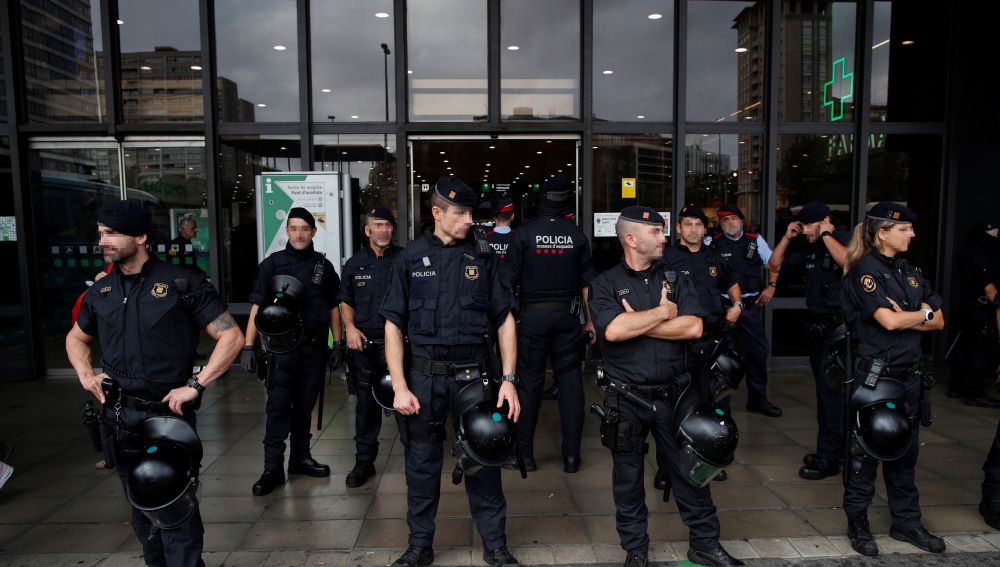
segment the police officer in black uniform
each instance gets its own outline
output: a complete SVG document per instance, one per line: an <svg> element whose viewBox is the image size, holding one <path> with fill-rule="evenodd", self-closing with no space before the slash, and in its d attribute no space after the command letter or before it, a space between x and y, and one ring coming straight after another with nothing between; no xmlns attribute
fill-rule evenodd
<svg viewBox="0 0 1000 567"><path fill-rule="evenodd" d="M375 474L374 462L378 454L378 437L382 421L382 408L373 397L371 381L381 377L377 375L386 371L379 351L384 351L384 333L385 321L379 311L387 290L392 263L402 248L392 243L396 221L390 210L383 205L377 204L368 211L364 230L370 244L349 258L343 270L343 284L339 297L343 321L346 331L347 348L351 351L352 378L358 382L356 389L355 427L356 463L346 478L346 486L353 488L361 486Z"/></svg>
<svg viewBox="0 0 1000 567"><path fill-rule="evenodd" d="M890 537L938 554L946 549L944 540L928 532L921 522L921 513L914 478L919 445L917 420L920 415L922 379L919 370L922 334L943 329L942 299L932 289L920 270L902 258L914 236L913 224L917 216L909 209L894 202L881 202L873 206L864 222L856 227L849 246L845 266L848 271L843 283L843 305L846 319L857 341L856 366L851 386L853 399L859 388L869 388L868 379L877 387L878 380L889 378L900 381L905 387L905 400L893 402L893 408L901 406L912 425L908 442L901 457L882 464L892 521ZM843 503L848 522L848 534L853 549L863 555L873 556L879 553L869 527L867 511L875 492L875 480L879 462L866 454L852 458L844 494Z"/></svg>
<svg viewBox="0 0 1000 567"><path fill-rule="evenodd" d="M395 564L411 567L430 565L434 557L432 547L440 492L445 421L449 413L453 394L460 388L461 368L482 370L486 356L485 336L496 330L502 362L502 383L499 387L497 408L507 407L507 418L517 421L520 412L515 375L517 341L513 299L509 289L504 287L499 276L496 257L487 244L471 234L472 212L478 199L471 189L457 177L443 176L437 182L430 200L435 232L412 241L395 259L382 313L385 318L386 354L395 394L394 406L400 417L400 438L404 441L409 533L408 548ZM506 545L506 506L499 467L486 467L475 475L466 476L465 485L472 516L484 546L483 559L490 565L517 564ZM404 375L403 331L408 335L413 356L410 377Z"/></svg>
<svg viewBox="0 0 1000 567"><path fill-rule="evenodd" d="M243 343L243 334L213 287L202 276L179 266L170 265L149 254L145 248L151 228L149 214L136 202L112 201L98 212L98 230L104 261L116 264L111 273L89 289L81 305L78 319L66 339L66 351L84 389L92 393L105 407L105 418L115 429L122 450L132 452L141 449L137 438L139 425L149 417L176 414L194 427L196 406L204 389L227 371ZM131 525L142 546L145 563L151 566L205 566L201 558L204 530L198 510L175 529L154 529L150 519L133 506ZM201 328L217 341L209 360L197 375L191 375ZM94 375L91 353L95 340L101 344L103 373ZM120 480L125 484L127 472L121 453L117 456Z"/></svg>
<svg viewBox="0 0 1000 567"><path fill-rule="evenodd" d="M582 385L581 348L584 331L594 331L587 305L590 282L595 276L588 239L574 223L564 217L565 209L572 204L573 189L566 177L558 176L545 181L542 187L541 210L539 216L521 225L515 234L503 269L510 288L519 290L520 312L518 346L519 392L522 405L522 417L517 430L526 468L530 471L537 468L533 450L533 444L540 406L547 360L551 360L555 382L559 384L558 401L561 421L563 466L565 472L574 473L579 470L585 399Z"/></svg>
<svg viewBox="0 0 1000 567"><path fill-rule="evenodd" d="M313 215L304 208L296 207L289 210L286 227L288 242L285 249L273 253L260 263L256 285L250 297L251 307L242 359L244 370L254 372L256 329L255 318L259 308L268 299L270 282L274 276L289 275L299 280L307 289L303 311L304 332L302 342L290 352L274 355L273 362L277 367L275 378L268 390L266 409L267 417L264 441L264 472L253 486L253 494L259 496L268 494L285 482L284 465L285 440L290 438L288 475L303 474L314 477L325 477L330 475L329 466L318 462L310 455L311 415L322 387L327 365L334 370L343 360L342 330L337 302L341 282L332 264L312 246L317 227ZM336 344L332 351L327 347L328 331L332 332Z"/></svg>
<svg viewBox="0 0 1000 567"><path fill-rule="evenodd" d="M509 247L513 238L513 234L511 226L515 214L513 201L506 197L498 197L494 203L494 226L487 234L487 241L497 255L501 262L506 259Z"/></svg>
<svg viewBox="0 0 1000 567"><path fill-rule="evenodd" d="M1000 407L1000 400L987 395L987 386L993 386L1000 357L997 326L997 271L1000 266L1000 249L997 238L998 227L990 221L979 221L971 227L964 244L959 250L956 264L960 287L958 318L959 335L955 350L952 354L953 361L949 394L953 397L964 397L965 405L993 408Z"/></svg>
<svg viewBox="0 0 1000 567"><path fill-rule="evenodd" d="M664 259L671 269L693 278L700 303L705 312L702 337L690 344L688 366L691 370L703 398L708 400L708 386L705 375L708 359L713 349L715 340L722 337L737 321L742 310L741 293L738 281L728 262L712 248L704 244L708 221L703 211L694 204L688 204L681 209L676 226L678 241L675 245L669 246L664 250ZM657 462L658 468L653 486L659 490L665 489L668 478L668 468L666 464L667 453L657 448ZM723 481L728 477L723 469L715 479ZM727 396L720 404L728 408L729 400Z"/></svg>
<svg viewBox="0 0 1000 567"><path fill-rule="evenodd" d="M767 381L767 359L770 349L768 338L765 334L762 308L768 304L775 293L777 273L771 271L766 285L762 277L762 267L768 263L772 252L763 236L755 233L745 232L743 224L745 218L738 206L728 204L718 208L718 217L723 231L713 236L711 244L730 264L738 277L743 300L743 309L736 326L737 332L730 335L731 339L738 337L739 349L746 370L747 410L775 418L782 414L781 409L768 400L766 389Z"/></svg>
<svg viewBox="0 0 1000 567"><path fill-rule="evenodd" d="M806 270L806 303L809 313L805 321L805 337L808 342L810 363L816 385L818 430L817 439L817 451L806 455L798 476L805 479L817 480L838 474L843 445L841 402L841 389L824 379L824 357L830 347L834 330L842 323L841 310L841 282L850 234L835 227L831 222L829 207L815 200L800 208L797 220L790 223L783 238L776 246L768 264L769 272L778 272L784 267L800 267ZM790 245L800 235L805 237L806 242L796 247Z"/></svg>
<svg viewBox="0 0 1000 567"><path fill-rule="evenodd" d="M678 465L680 448L671 425L678 380L684 373L685 341L699 339L703 332L703 313L692 278L672 271L661 261L665 242L663 217L650 207L632 206L623 210L616 226L618 237L624 249L624 257L621 263L600 275L592 282L591 309L603 350L606 375L623 384L628 390L654 404L654 412L626 396L610 393L604 400L605 411L615 406L618 419L616 438L621 445L612 451L614 492L617 526L622 546L627 552L626 567L644 567L648 559L647 509L643 484L645 438L648 431L652 433L657 446L666 448L670 473L681 518L690 530L689 559L700 564L739 565L743 563L729 555L719 543L720 527L709 487L696 487L686 480Z"/></svg>

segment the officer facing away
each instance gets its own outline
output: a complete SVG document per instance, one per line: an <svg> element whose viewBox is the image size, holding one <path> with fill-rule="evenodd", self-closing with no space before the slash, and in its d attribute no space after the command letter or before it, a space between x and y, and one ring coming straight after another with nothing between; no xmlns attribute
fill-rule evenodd
<svg viewBox="0 0 1000 567"><path fill-rule="evenodd" d="M402 248L392 243L396 221L390 210L383 205L377 204L368 211L364 230L369 242L367 246L349 258L344 267L343 282L339 296L341 313L346 331L347 348L351 351L349 361L352 366L352 377L358 382L356 386L357 398L355 413L356 464L346 478L346 485L351 488L360 487L375 474L374 462L378 454L378 437L382 421L382 409L373 396L372 381L381 378L386 371L384 360L384 335L385 321L379 311L387 290L393 261Z"/></svg>
<svg viewBox="0 0 1000 567"><path fill-rule="evenodd" d="M509 247L513 237L511 225L515 216L514 205L511 199L504 197L495 199L494 208L494 220L495 224L492 230L487 233L487 241L497 255L501 262L506 259Z"/></svg>
<svg viewBox="0 0 1000 567"><path fill-rule="evenodd" d="M650 207L632 206L623 210L616 225L616 232L624 250L624 257L621 263L598 276L592 283L591 308L602 346L606 376L620 384L622 389L609 390L604 401L603 412L616 415L613 431L602 431L602 442L612 450L613 470L612 474L617 527L623 549L627 550L626 567L645 567L648 559L647 511L643 481L646 432L651 432L658 447L664 448L681 518L690 531L688 558L695 563L717 565L744 565L729 555L719 543L720 528L709 486L692 485L681 468L681 448L674 435L673 412L684 378L685 342L702 336L704 314L692 279L667 268L661 260L665 244L664 219Z"/></svg>
<svg viewBox="0 0 1000 567"><path fill-rule="evenodd" d="M110 274L88 290L81 305L78 319L66 338L67 355L84 389L92 393L105 407L104 419L112 425L120 449L115 459L123 464L123 453L139 451L138 428L148 417L176 414L194 428L195 409L206 386L224 374L238 354L244 336L213 287L197 273L160 261L145 249L151 226L149 215L137 202L111 201L98 212L98 230L104 261L116 265ZM147 566L203 566L202 554L204 527L197 509L175 529L154 529L150 519L133 506L131 525L141 544ZM206 365L194 376L191 372L201 328L217 342ZM95 340L101 344L103 373L94 374L91 355ZM119 475L125 487L128 466L118 466Z"/></svg>
<svg viewBox="0 0 1000 567"><path fill-rule="evenodd" d="M958 322L960 329L952 359L952 369L949 395L953 397L964 397L966 405L993 408L1000 407L1000 400L987 395L987 385L992 391L1000 355L998 343L997 309L1000 303L997 299L998 289L997 273L1000 268L1000 244L997 239L998 225L989 221L978 221L971 227L958 254L956 265L960 286Z"/></svg>
<svg viewBox="0 0 1000 567"><path fill-rule="evenodd" d="M825 379L824 359L830 348L834 332L841 323L841 292L842 268L846 261L850 233L835 228L831 221L829 208L821 202L815 201L802 206L796 221L790 223L783 238L776 246L768 264L769 272L777 272L786 267L803 267L806 272L806 303L808 310L804 335L808 342L810 364L816 385L818 431L816 452L805 455L799 475L803 479L817 480L838 474L843 448L841 388ZM805 244L789 252L790 244L801 235L805 237Z"/></svg>
<svg viewBox="0 0 1000 567"><path fill-rule="evenodd" d="M766 285L762 278L762 267L770 260L771 250L763 236L755 233L744 232L744 216L739 207L729 204L718 208L718 217L723 231L713 236L711 244L730 264L737 275L743 299L743 308L736 326L740 352L746 369L747 400L747 410L771 417L783 415L781 409L769 401L766 390L767 380L767 359L770 349L769 340L765 334L762 308L768 304L774 296L777 278L777 272L769 272L769 279Z"/></svg>
<svg viewBox="0 0 1000 567"><path fill-rule="evenodd" d="M530 472L537 469L533 451L533 442L540 407L547 359L551 361L554 378L560 389L558 399L561 422L563 466L565 472L574 473L579 470L582 432L585 413L581 363L581 342L585 331L594 331L588 307L589 283L596 275L592 263L590 246L586 237L574 222L563 217L565 210L572 205L575 193L566 177L558 176L546 181L542 187L541 212L539 216L521 225L515 233L503 269L508 287L519 290L520 308L518 351L518 366L521 381L519 391L523 412L517 431L525 465Z"/></svg>
<svg viewBox="0 0 1000 567"><path fill-rule="evenodd" d="M497 260L487 244L469 234L477 198L473 191L457 177L443 176L437 182L430 200L435 232L415 239L398 255L393 266L389 289L382 307L385 324L386 354L395 395L394 406L400 417L400 436L404 443L407 492L408 548L395 564L412 567L432 564L434 557L432 548L440 490L445 420L451 412L452 397L468 382L461 381L466 374L481 375L487 357L484 336L494 330L498 332L503 379L497 396L495 420L501 419L500 411L516 422L520 412L515 373L517 342L513 300L509 289L502 286L497 267ZM467 476L465 485L472 516L484 546L484 560L493 566L518 563L506 548L506 503L501 484L501 470L497 467L486 467L477 474ZM404 332L408 335L413 354L411 376L404 376Z"/></svg>
<svg viewBox="0 0 1000 567"><path fill-rule="evenodd" d="M286 227L288 241L285 249L273 253L260 263L255 287L250 296L251 307L242 359L243 368L248 372L255 372L255 343L258 333L255 321L260 308L274 291L269 289L274 276L292 276L306 288L303 307L303 334L301 342L290 352L274 355L271 363L275 364L274 379L268 387L266 409L267 416L264 442L264 472L253 486L253 494L259 496L268 494L285 482L284 465L285 440L290 437L289 474L303 474L314 477L325 477L330 475L329 466L317 462L310 454L310 417L322 387L328 360L331 369L335 369L343 360L341 340L342 332L336 298L340 287L340 280L331 263L312 246L317 227L313 215L304 208L296 207L289 210ZM327 330L332 332L336 346L332 353L327 346Z"/></svg>

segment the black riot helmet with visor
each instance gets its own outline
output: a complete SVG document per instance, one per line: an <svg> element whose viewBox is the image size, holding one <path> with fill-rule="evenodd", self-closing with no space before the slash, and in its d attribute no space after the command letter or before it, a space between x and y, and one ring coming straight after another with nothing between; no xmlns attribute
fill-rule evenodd
<svg viewBox="0 0 1000 567"><path fill-rule="evenodd" d="M302 312L305 299L305 290L303 284L295 277L288 275L273 276L269 284L266 303L259 306L254 322L256 328L260 335L263 348L271 352L279 354L290 352L300 344L304 333Z"/></svg>
<svg viewBox="0 0 1000 567"><path fill-rule="evenodd" d="M138 434L141 441L141 450L129 460L127 473L126 494L130 504L141 512L159 529L167 530L176 528L185 522L198 508L201 488L198 476L202 455L202 445L198 436L190 424L177 416L158 416L147 419L140 424Z"/></svg>

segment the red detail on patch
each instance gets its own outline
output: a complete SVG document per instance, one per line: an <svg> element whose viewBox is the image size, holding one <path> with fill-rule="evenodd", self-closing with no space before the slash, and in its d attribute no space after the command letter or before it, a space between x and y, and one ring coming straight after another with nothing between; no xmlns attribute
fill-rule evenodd
<svg viewBox="0 0 1000 567"><path fill-rule="evenodd" d="M642 216L644 220L645 219L649 219L649 213L648 211L644 211Z"/></svg>
<svg viewBox="0 0 1000 567"><path fill-rule="evenodd" d="M564 255L564 250L559 249L558 254L562 255L563 253Z"/></svg>
<svg viewBox="0 0 1000 567"><path fill-rule="evenodd" d="M538 255L542 254L542 251L538 249L536 249L536 255Z"/></svg>
<svg viewBox="0 0 1000 567"><path fill-rule="evenodd" d="M511 204L503 207L499 209L498 213L503 213L512 212L514 209L513 204Z"/></svg>

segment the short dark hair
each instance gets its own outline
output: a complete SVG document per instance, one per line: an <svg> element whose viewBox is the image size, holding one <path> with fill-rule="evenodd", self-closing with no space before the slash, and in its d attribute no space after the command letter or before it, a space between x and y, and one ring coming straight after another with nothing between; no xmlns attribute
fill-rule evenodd
<svg viewBox="0 0 1000 567"><path fill-rule="evenodd" d="M441 196L434 191L431 195L431 206L434 207L436 206L446 212L447 212L450 206L453 206Z"/></svg>
<svg viewBox="0 0 1000 567"><path fill-rule="evenodd" d="M509 212L505 213L496 213L495 218L506 222L512 220L514 213L512 212Z"/></svg>

